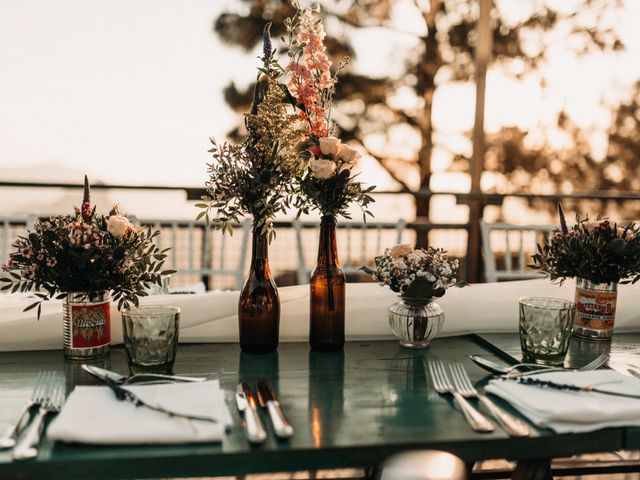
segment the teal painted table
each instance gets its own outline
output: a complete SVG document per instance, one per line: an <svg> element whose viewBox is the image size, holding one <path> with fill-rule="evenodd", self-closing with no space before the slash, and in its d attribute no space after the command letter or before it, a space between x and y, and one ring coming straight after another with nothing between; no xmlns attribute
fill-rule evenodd
<svg viewBox="0 0 640 480"><path fill-rule="evenodd" d="M175 373L203 373L224 370L220 378L235 420L235 426L221 443L183 446L100 447L44 442L38 459L20 463L12 462L8 451L0 451L0 478L140 478L217 475L348 467L375 467L394 453L408 449L429 448L449 451L469 462L492 458L527 460L601 451L615 451L627 446L630 437L640 447L640 431L617 428L592 433L556 435L549 431L536 431L531 438L509 438L501 428L490 434L473 433L448 397L437 396L427 378L424 361L433 358L464 361L474 382L481 382L486 375L465 357L472 353L492 356L519 355L517 337L513 335L486 335L487 339L504 349L507 353L493 352L476 336L467 336L437 339L427 351L414 351L401 348L396 342L349 342L341 354L311 353L305 343L282 343L276 355L243 355L237 345L223 344L180 345ZM29 395L37 373L43 369L54 369L64 378L69 392L75 385L96 383L76 363L64 361L60 351L0 353L0 424L12 421ZM231 395L239 379L254 384L261 376L269 379L279 393L283 409L296 431L291 441L277 441L271 431L265 445L252 447L247 442ZM109 358L97 364L122 372L127 371L125 354L121 348L114 348ZM625 344L628 350L640 340L640 335L616 336L613 349ZM579 363L598 354L574 346L576 352L570 359Z"/></svg>

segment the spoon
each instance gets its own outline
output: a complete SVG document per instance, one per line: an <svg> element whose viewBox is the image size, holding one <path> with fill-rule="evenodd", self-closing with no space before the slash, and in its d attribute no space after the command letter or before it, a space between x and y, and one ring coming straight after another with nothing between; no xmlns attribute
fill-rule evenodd
<svg viewBox="0 0 640 480"><path fill-rule="evenodd" d="M501 375L506 374L523 369L542 369L544 370L554 368L554 367L536 364L524 363L518 363L511 366L498 363L477 355L468 355L469 358L476 364L482 368L492 373Z"/></svg>

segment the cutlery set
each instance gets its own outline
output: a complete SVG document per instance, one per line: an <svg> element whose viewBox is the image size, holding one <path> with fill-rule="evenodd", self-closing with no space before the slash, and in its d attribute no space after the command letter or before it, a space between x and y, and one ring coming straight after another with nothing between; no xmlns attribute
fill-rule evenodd
<svg viewBox="0 0 640 480"><path fill-rule="evenodd" d="M469 402L468 398L476 398L495 420L510 436L519 437L530 436L530 429L526 423L515 417L498 405L487 395L479 393L471 382L463 365L459 362L452 362L446 363L439 360L425 360L433 386L438 394L451 394L462 411L465 418L473 430L479 432L491 432L495 430L495 424L481 413ZM529 377L542 373L561 371L586 371L595 370L605 365L609 359L609 354L602 354L591 362L578 369L567 369L542 365L521 363L509 366L489 360L477 355L469 355L470 359L477 365L486 370L503 378L517 378L523 383L536 382Z"/></svg>
<svg viewBox="0 0 640 480"><path fill-rule="evenodd" d="M46 417L59 412L64 402L65 394L63 385L55 376L55 372L47 371L38 375L31 397L24 406L15 425L9 427L0 439L0 449L12 448L12 460L23 460L33 458L37 456L42 433ZM35 411L35 416L31 419L31 414Z"/></svg>
<svg viewBox="0 0 640 480"><path fill-rule="evenodd" d="M263 379L257 382L258 402L250 386L246 383L242 383L238 384L235 395L237 408L240 412L244 414L246 434L250 443L257 444L264 442L267 438L267 434L258 411L258 405L267 411L275 434L279 439L287 439L291 437L294 432L292 427L289 423L281 409L280 404L273 390L267 381Z"/></svg>

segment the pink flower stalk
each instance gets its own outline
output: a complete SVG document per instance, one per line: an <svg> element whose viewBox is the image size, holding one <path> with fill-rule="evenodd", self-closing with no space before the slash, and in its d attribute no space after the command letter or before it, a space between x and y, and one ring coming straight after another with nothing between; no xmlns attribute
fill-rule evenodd
<svg viewBox="0 0 640 480"><path fill-rule="evenodd" d="M309 122L310 128L310 133L316 137L326 137L328 133L328 125L325 106L322 99L321 90L325 90L333 87L334 83L330 70L331 63L328 57L324 41L326 34L322 23L316 21L311 10L305 10L300 17L296 39L299 45L302 45L302 57L298 60L292 60L287 66L287 71L292 75L288 85L291 92L296 98L299 103L305 107L306 112L301 112L300 117Z"/></svg>

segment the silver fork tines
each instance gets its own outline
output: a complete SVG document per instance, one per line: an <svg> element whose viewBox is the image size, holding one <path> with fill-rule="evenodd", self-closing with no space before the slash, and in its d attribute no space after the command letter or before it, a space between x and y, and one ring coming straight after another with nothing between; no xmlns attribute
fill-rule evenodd
<svg viewBox="0 0 640 480"><path fill-rule="evenodd" d="M38 375L30 398L24 405L15 424L9 427L0 438L0 450L14 447L16 443L17 439L32 408L39 406L43 399L45 394L45 390L47 383L53 376L53 372L47 371L38 373Z"/></svg>
<svg viewBox="0 0 640 480"><path fill-rule="evenodd" d="M448 393L452 395L460 407L467 421L473 430L480 432L492 432L495 428L492 422L475 409L454 386L451 381L443 363L438 360L426 360L434 388L438 393L443 394Z"/></svg>
<svg viewBox="0 0 640 480"><path fill-rule="evenodd" d="M490 398L478 392L471 382L467 373L462 364L458 362L453 362L449 367L453 380L454 385L458 392L465 397L478 398L482 404L491 414L504 430L512 436L524 437L530 435L530 430L527 424L513 416L493 402Z"/></svg>
<svg viewBox="0 0 640 480"><path fill-rule="evenodd" d="M43 428L43 422L48 414L59 412L62 407L65 398L64 387L55 378L53 372L48 372L47 378L43 390L43 394L40 400L38 412L36 417L30 425L23 436L13 450L12 457L15 460L22 460L37 457Z"/></svg>

